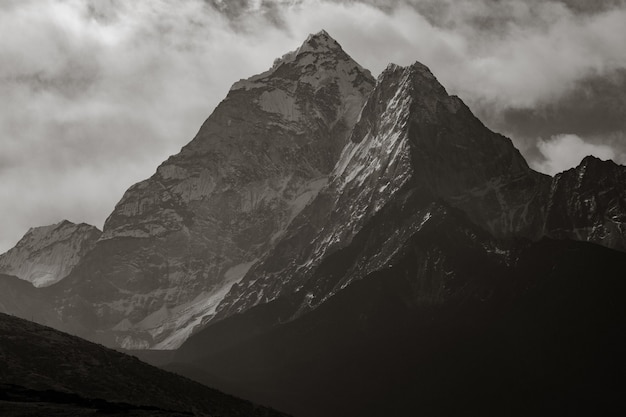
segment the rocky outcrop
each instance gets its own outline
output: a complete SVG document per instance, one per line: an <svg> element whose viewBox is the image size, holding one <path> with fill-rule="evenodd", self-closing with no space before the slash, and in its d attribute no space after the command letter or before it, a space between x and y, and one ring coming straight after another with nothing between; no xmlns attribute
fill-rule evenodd
<svg viewBox="0 0 626 417"><path fill-rule="evenodd" d="M31 283L36 287L45 287L53 284L68 276L85 254L93 248L101 233L96 227L83 223L77 224L67 221L63 221L54 225L31 228L13 248L0 256L0 273L15 276Z"/></svg>
<svg viewBox="0 0 626 417"><path fill-rule="evenodd" d="M547 204L547 212L543 233L554 238L579 240L597 243L617 250L626 251L626 167L616 164L612 161L604 161L589 155L576 167L556 175L553 179Z"/></svg>

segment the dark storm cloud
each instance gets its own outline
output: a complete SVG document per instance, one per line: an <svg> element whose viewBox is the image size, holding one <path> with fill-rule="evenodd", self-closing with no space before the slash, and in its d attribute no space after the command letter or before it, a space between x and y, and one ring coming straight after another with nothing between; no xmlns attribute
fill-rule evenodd
<svg viewBox="0 0 626 417"><path fill-rule="evenodd" d="M626 69L619 69L612 73L601 76L590 76L578 81L561 97L551 102L541 104L533 108L508 109L502 112L503 126L506 126L518 135L525 136L548 136L560 133L568 130L580 135L591 136L601 136L626 131Z"/></svg>
<svg viewBox="0 0 626 417"><path fill-rule="evenodd" d="M624 1L538 0L365 0L361 1L241 0L3 0L0 4L0 209L2 214L0 250L8 248L31 226L55 222L65 218L101 225L128 186L152 174L159 163L188 142L234 81L268 69L275 58L298 46L307 35L326 28L359 63L377 74L390 62L406 65L418 60L429 66L450 93L458 94L490 126L510 135L534 167L550 172L570 167L584 151L622 161L624 146L623 110L626 61L626 7Z"/></svg>
<svg viewBox="0 0 626 417"><path fill-rule="evenodd" d="M585 139L584 143L594 146L606 145L612 150L611 158L622 164L626 163L626 69L619 69L614 72L602 75L592 75L577 81L566 93L554 100L540 103L533 107L511 108L490 108L486 105L478 108L478 116L493 129L504 133L516 139L517 144L528 158L540 168L545 162L540 146L550 142L550 138L558 138L565 133Z"/></svg>

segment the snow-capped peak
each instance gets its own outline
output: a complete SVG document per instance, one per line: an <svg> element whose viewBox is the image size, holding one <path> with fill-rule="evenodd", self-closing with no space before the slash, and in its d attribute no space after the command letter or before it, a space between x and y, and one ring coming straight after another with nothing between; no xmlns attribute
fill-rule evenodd
<svg viewBox="0 0 626 417"><path fill-rule="evenodd" d="M54 225L30 228L16 246L0 256L0 272L6 274L13 275L30 282L37 287L42 287L50 285L66 277L77 264L82 256L93 247L101 233L96 227L82 223L76 224L65 220Z"/></svg>
<svg viewBox="0 0 626 417"><path fill-rule="evenodd" d="M300 47L293 51L287 53L280 58L276 59L270 69L247 79L243 79L233 84L231 91L243 89L248 90L266 86L266 81L271 77L280 75L281 78L307 82L303 77L317 74L317 78L345 78L352 83L360 74L366 74L366 78L371 77L369 71L360 66L347 54L343 50L338 42L329 35L325 30L314 34L310 34Z"/></svg>
<svg viewBox="0 0 626 417"><path fill-rule="evenodd" d="M319 32L314 34L310 34L300 47L296 52L296 56L306 52L319 53L326 53L336 51L342 49L335 39L330 36L324 29Z"/></svg>

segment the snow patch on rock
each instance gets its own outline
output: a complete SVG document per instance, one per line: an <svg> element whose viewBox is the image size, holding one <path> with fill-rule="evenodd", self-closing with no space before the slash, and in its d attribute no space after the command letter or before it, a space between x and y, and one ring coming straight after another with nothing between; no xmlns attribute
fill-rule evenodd
<svg viewBox="0 0 626 417"><path fill-rule="evenodd" d="M294 97L286 93L285 91L276 89L277 90L265 91L259 97L258 103L261 109L269 113L277 113L287 120L292 121L300 120L301 116L298 106Z"/></svg>

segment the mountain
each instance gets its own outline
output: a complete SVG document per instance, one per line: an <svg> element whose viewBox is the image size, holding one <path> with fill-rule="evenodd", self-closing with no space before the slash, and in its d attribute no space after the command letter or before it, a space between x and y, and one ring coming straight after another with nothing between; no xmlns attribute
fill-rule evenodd
<svg viewBox="0 0 626 417"><path fill-rule="evenodd" d="M102 236L69 277L59 284L58 301L63 320L79 323L81 335L109 344L130 348L154 347L173 348L179 345L204 316L211 315L220 300L234 283L238 282L252 264L263 255L282 234L287 225L325 184L374 81L369 73L353 61L327 33L323 31L309 37L301 47L277 60L270 70L234 84L228 94L202 126L196 137L177 154L165 161L151 178L134 185L126 192L105 223Z"/></svg>
<svg viewBox="0 0 626 417"><path fill-rule="evenodd" d="M93 248L102 233L95 227L84 223L75 224L66 220L50 226L31 228L13 248L0 256L0 273L14 276L30 282L36 287L43 287L51 285L68 276L84 255Z"/></svg>
<svg viewBox="0 0 626 417"><path fill-rule="evenodd" d="M579 174L567 172L553 178L533 171L508 139L491 131L477 119L458 97L450 96L425 66L416 63L406 68L390 65L380 76L366 104L328 184L310 204L291 223L284 238L235 285L217 308L218 314L206 321L215 321L305 287L310 288L309 298L301 305L304 310L314 307L340 289L386 264L414 223L409 227L390 226L378 245L368 249L359 262L330 283L316 283L315 271L326 257L347 246L368 221L388 204L405 204L400 201L411 193L417 194L423 202L443 202L464 212L472 222L496 237L524 237L535 239L545 236L590 241L623 250L624 231L621 227L626 206L624 179L626 168L614 164L604 171L589 172L584 187L568 178ZM579 202L597 198L598 204L588 207ZM575 172L583 172L591 160L587 158ZM569 212L570 222L560 222L562 212Z"/></svg>
<svg viewBox="0 0 626 417"><path fill-rule="evenodd" d="M120 200L91 250L84 252L67 277L43 289L26 288L10 278L0 281L9 294L18 294L23 301L19 306L8 297L0 295L5 311L40 320L71 333L112 346L134 349L174 349L203 327L231 328L221 323L254 308L258 315L244 333L233 330L241 340L262 333L278 323L295 320L324 305L343 289L386 267L406 240L428 221L427 208L434 204L457 211L488 236L506 240L524 238L537 241L544 237L585 241L624 251L625 167L587 157L578 168L551 177L533 171L509 139L488 129L457 96L449 95L428 68L419 63L406 67L391 65L376 79L349 57L325 31L310 36L300 48L279 58L268 71L236 83L186 147L163 163L152 177L131 187ZM387 225L379 231L369 230L375 218Z"/></svg>
<svg viewBox="0 0 626 417"><path fill-rule="evenodd" d="M547 211L544 234L558 238L591 241L626 252L626 167L616 164L612 161L604 161L589 155L577 167L556 175L552 182L547 207Z"/></svg>
<svg viewBox="0 0 626 417"><path fill-rule="evenodd" d="M309 287L221 320L194 335L177 351L168 368L232 393L269 404L299 416L462 415L587 415L592 412L615 416L624 411L622 396L626 366L622 353L626 346L626 309L621 299L626 287L623 277L626 255L597 245L575 241L495 239L471 223L463 212L440 203L422 204L415 194L405 196L404 203L385 208L357 233L351 244L323 260L315 275L332 283L359 265L368 248L378 247L392 227L396 231L412 225L412 231L405 234L385 264L340 289L314 310L302 314L300 305L308 299Z"/></svg>
<svg viewBox="0 0 626 417"><path fill-rule="evenodd" d="M34 323L0 313L0 330L2 337L0 344L0 375L0 413L4 416L47 415L64 416L89 415L100 413L115 415L212 416L286 416L281 413L223 394L182 377L142 363L138 359Z"/></svg>
<svg viewBox="0 0 626 417"><path fill-rule="evenodd" d="M508 139L487 129L457 97L450 96L426 67L418 63L406 68L390 65L380 76L325 187L292 221L282 238L229 292L211 318L175 352L169 369L303 416L398 415L544 415L564 412L605 411L621 404L624 338L626 311L618 299L624 290L625 254L603 246L621 249L625 167L587 157L578 168L552 178L532 171ZM549 240L545 236L583 240Z"/></svg>

